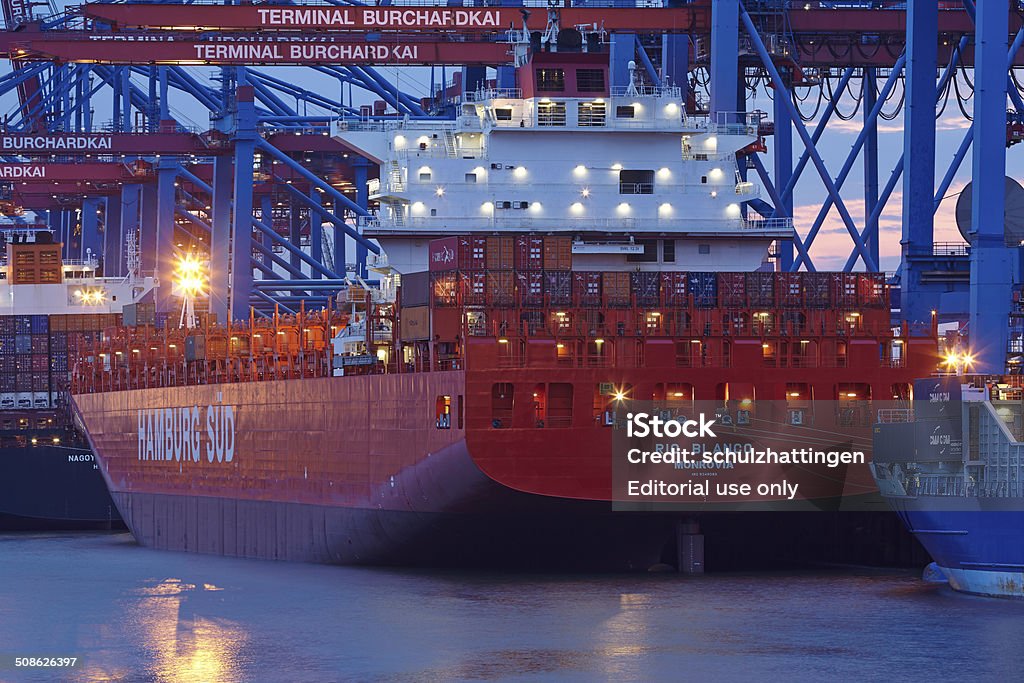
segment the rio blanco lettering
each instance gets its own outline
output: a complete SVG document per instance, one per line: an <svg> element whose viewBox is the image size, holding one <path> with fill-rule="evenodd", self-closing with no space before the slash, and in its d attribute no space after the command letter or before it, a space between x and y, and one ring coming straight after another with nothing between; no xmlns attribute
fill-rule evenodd
<svg viewBox="0 0 1024 683"><path fill-rule="evenodd" d="M3 149L23 151L52 150L95 150L99 151L110 150L112 146L112 137L108 135L91 136L79 135L44 136L26 135L6 135L0 138L0 145Z"/></svg>
<svg viewBox="0 0 1024 683"><path fill-rule="evenodd" d="M351 61L398 62L410 62L419 60L419 45L293 43L289 44L271 43L237 43L233 44L201 43L194 46L197 59L207 61L224 60L254 62L272 62L295 63L314 61L328 61L332 62Z"/></svg>
<svg viewBox="0 0 1024 683"><path fill-rule="evenodd" d="M233 461L235 446L235 415L233 406L216 404L201 409L199 406L138 410L138 459L144 461L191 461L197 464L204 457L208 463L229 463Z"/></svg>
<svg viewBox="0 0 1024 683"><path fill-rule="evenodd" d="M261 26L299 28L306 27L351 27L388 29L411 28L498 28L501 21L500 11L489 9L450 9L428 8L279 8L257 10Z"/></svg>
<svg viewBox="0 0 1024 683"><path fill-rule="evenodd" d="M15 180L39 178L46 179L46 167L41 165L27 164L4 164L0 166L0 180Z"/></svg>

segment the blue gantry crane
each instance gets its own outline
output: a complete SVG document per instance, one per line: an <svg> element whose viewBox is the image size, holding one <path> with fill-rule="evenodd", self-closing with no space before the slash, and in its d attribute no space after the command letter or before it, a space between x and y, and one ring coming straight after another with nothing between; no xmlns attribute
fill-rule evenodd
<svg viewBox="0 0 1024 683"><path fill-rule="evenodd" d="M24 210L43 215L75 257L98 256L108 274L125 274L132 246L139 268L167 277L179 252L201 249L211 262L210 308L221 316L247 317L249 310L325 301L351 275L367 276L367 259L379 248L360 234L361 219L371 214L366 187L377 167L330 136L335 126L400 117L454 116L453 101L489 78L499 87L514 85L514 65L566 38L561 49L584 49L570 34L586 34L586 47L608 51L611 87L627 85L632 61L650 84L670 82L687 88L689 109L727 122L767 95L772 100L761 130L771 141L747 152L745 172L757 174L768 194L749 207L766 217L793 217L796 188L822 198L816 216L775 247L780 269L815 270L815 246L835 215L851 246L845 269L880 270L882 259L880 217L902 189L901 263L892 281L900 286L899 317L914 326L964 318L980 370L1000 369L1010 341L1008 323L1020 249L1005 242L1002 213L1006 147L1024 111L1016 70L1024 37L1018 6L1008 0L935 2L740 0L579 0L526 7L531 1L469 7L463 17L380 11L342 0L312 6L130 3L91 3L64 11L19 0L2 0L6 28L0 46L12 69L0 79L0 94L17 93L17 105L5 117L0 145L1 210L16 220ZM933 219L972 148L973 204L969 245L936 245ZM937 183L936 117L958 115L972 121ZM879 123L903 116L903 154L886 179L879 171ZM842 164L827 163L821 140L834 121L860 126ZM429 97L403 92L381 66L429 66ZM190 125L171 100L184 101L209 117L204 131ZM270 67L304 66L309 76L283 75ZM317 31L317 45L300 40L303 31ZM98 122L96 110L110 110L110 121ZM28 175L30 167L41 167L46 177ZM168 291L157 304L169 309Z"/></svg>

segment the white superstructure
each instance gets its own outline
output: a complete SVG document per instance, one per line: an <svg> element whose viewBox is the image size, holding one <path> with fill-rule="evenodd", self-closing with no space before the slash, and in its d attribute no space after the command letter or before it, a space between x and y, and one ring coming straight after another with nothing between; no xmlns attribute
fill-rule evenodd
<svg viewBox="0 0 1024 683"><path fill-rule="evenodd" d="M686 117L679 88L630 88L602 97L524 97L516 90L485 90L464 97L456 121L407 120L385 123L345 124L337 134L347 144L380 162L380 180L371 181L370 198L381 203L376 216L364 223L364 232L385 247L387 263L402 273L426 269L426 244L431 238L453 234L497 234L510 233L569 234L574 237L574 268L610 270L756 270L766 259L772 241L792 234L791 219L760 221L744 204L760 196L760 186L742 179L735 152L758 142L758 114L724 115L719 121ZM657 259L640 262L600 247L600 243L624 239L657 243Z"/></svg>
<svg viewBox="0 0 1024 683"><path fill-rule="evenodd" d="M8 265L0 266L0 316L11 315L105 314L110 313L120 313L125 305L136 302L153 289L155 284L152 277L140 278L114 278L97 276L97 263L93 261L63 261L63 282L51 284L11 284L7 279Z"/></svg>

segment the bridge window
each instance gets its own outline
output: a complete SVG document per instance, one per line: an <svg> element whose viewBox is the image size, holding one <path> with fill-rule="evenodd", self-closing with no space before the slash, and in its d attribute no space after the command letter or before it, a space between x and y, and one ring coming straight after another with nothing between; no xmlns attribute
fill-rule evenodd
<svg viewBox="0 0 1024 683"><path fill-rule="evenodd" d="M623 170L619 172L619 194L653 194L654 178L654 170Z"/></svg>
<svg viewBox="0 0 1024 683"><path fill-rule="evenodd" d="M600 69L581 69L576 70L576 84L578 92L604 92L605 88L604 70Z"/></svg>
<svg viewBox="0 0 1024 683"><path fill-rule="evenodd" d="M494 111L495 119L498 121L511 121L513 114L513 108L495 108Z"/></svg>
<svg viewBox="0 0 1024 683"><path fill-rule="evenodd" d="M580 102L578 105L578 125L582 127L601 127L605 125L606 121L606 105L602 102Z"/></svg>
<svg viewBox="0 0 1024 683"><path fill-rule="evenodd" d="M565 74L564 69L554 68L542 68L535 71L537 90L544 92L563 92L565 89Z"/></svg>
<svg viewBox="0 0 1024 683"><path fill-rule="evenodd" d="M668 263L674 263L676 260L676 253L675 255L676 245L675 240L663 240L663 262Z"/></svg>
<svg viewBox="0 0 1024 683"><path fill-rule="evenodd" d="M635 109L633 105L626 105L622 106L616 106L616 118L623 119L631 119L635 118Z"/></svg>
<svg viewBox="0 0 1024 683"><path fill-rule="evenodd" d="M564 102L543 102L538 104L538 126L566 126L566 106Z"/></svg>

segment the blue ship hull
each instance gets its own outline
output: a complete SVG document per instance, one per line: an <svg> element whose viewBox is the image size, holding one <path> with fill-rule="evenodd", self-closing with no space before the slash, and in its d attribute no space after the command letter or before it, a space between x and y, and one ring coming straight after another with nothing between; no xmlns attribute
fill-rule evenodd
<svg viewBox="0 0 1024 683"><path fill-rule="evenodd" d="M890 502L908 528L927 550L954 589L973 594L1004 597L1024 597L1024 499L968 499L963 503L973 505L976 509L950 510L949 499L937 501L926 498L889 498ZM942 509L928 510L929 503L933 503Z"/></svg>

